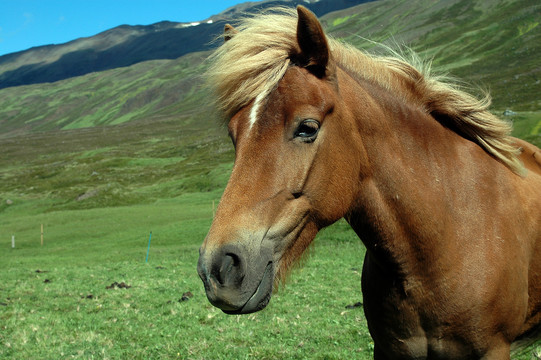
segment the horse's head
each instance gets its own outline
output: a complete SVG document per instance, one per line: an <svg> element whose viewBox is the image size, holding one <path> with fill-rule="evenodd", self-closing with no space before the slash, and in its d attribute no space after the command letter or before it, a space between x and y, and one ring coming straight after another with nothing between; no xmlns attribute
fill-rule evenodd
<svg viewBox="0 0 541 360"><path fill-rule="evenodd" d="M295 43L287 57L285 69L277 81L261 91L247 103L230 112L229 131L236 150L235 164L211 228L201 248L198 270L210 302L228 313L248 313L260 310L269 302L275 280L283 276L292 262L299 257L312 241L319 229L332 223L344 216L354 201L360 171L361 155L354 144L356 131L350 114L342 105L346 90L338 97L338 80L326 37L316 16L299 6ZM227 26L226 39L228 43L236 40L236 31ZM255 56L266 56L265 50ZM233 44L232 49L243 44Z"/></svg>

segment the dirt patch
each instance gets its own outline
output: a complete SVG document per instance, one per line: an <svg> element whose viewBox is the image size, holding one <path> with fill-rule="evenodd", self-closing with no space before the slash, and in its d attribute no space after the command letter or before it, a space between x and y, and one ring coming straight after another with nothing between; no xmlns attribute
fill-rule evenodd
<svg viewBox="0 0 541 360"><path fill-rule="evenodd" d="M190 300L193 296L193 294L189 291L184 293L183 294L180 300L178 301L182 302Z"/></svg>
<svg viewBox="0 0 541 360"><path fill-rule="evenodd" d="M188 301L193 297L193 294L189 291L183 293L181 298L177 300L170 300L166 303L169 304L170 304L174 302L178 302L180 303Z"/></svg>
<svg viewBox="0 0 541 360"><path fill-rule="evenodd" d="M98 189L95 189L88 191L79 195L76 199L77 202L82 201L96 196L99 194L99 190Z"/></svg>
<svg viewBox="0 0 541 360"><path fill-rule="evenodd" d="M356 302L356 303L349 305L348 305L344 308L349 309L354 309L360 307L364 306L363 305L362 302Z"/></svg>
<svg viewBox="0 0 541 360"><path fill-rule="evenodd" d="M120 288L128 289L132 287L124 282L118 283L119 282L114 282L110 285L105 287L107 288L105 289L112 289L117 288L122 289Z"/></svg>

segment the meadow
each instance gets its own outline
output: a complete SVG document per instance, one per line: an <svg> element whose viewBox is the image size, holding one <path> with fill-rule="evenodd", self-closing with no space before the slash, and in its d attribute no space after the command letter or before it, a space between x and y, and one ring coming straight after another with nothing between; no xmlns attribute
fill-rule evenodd
<svg viewBox="0 0 541 360"><path fill-rule="evenodd" d="M12 216L4 211L2 218L0 269L2 277L0 288L0 357L18 359L38 358L43 359L118 359L122 358L151 359L335 358L371 359L372 344L361 307L345 308L362 301L360 290L360 274L364 249L360 241L343 221L321 233L303 267L293 271L287 285L278 292L267 310L247 316L228 316L209 304L196 271L198 248L212 220L212 203L220 194L216 192L187 194L174 199L158 201L152 204L98 209L53 211L39 216ZM12 250L8 229L16 235L16 247ZM150 230L152 234L148 263L145 260ZM44 223L44 245L40 243L40 223Z"/></svg>

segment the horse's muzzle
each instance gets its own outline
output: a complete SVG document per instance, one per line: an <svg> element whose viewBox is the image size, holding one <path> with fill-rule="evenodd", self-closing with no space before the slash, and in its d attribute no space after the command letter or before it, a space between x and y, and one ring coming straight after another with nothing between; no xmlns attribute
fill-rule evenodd
<svg viewBox="0 0 541 360"><path fill-rule="evenodd" d="M228 314L245 314L262 310L269 303L272 292L274 277L274 269L271 251L260 250L256 255L238 246L232 244L228 244L212 251L206 251L201 248L198 264L198 273L204 284L207 297L211 304L219 308Z"/></svg>

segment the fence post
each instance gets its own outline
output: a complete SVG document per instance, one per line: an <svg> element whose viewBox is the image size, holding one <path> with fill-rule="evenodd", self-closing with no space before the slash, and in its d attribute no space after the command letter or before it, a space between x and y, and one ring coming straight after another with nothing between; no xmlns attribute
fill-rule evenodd
<svg viewBox="0 0 541 360"><path fill-rule="evenodd" d="M12 248L15 248L15 237L13 234L11 240Z"/></svg>
<svg viewBox="0 0 541 360"><path fill-rule="evenodd" d="M150 247L152 232L150 232L148 245L146 257L145 263L146 262L147 264L148 260Z"/></svg>

